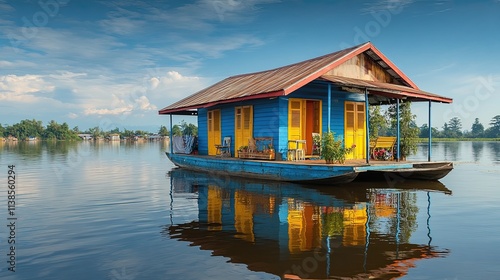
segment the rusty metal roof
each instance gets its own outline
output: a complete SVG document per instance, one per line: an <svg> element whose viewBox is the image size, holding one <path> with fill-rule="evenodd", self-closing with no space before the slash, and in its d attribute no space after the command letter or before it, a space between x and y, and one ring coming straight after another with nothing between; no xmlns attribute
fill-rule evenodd
<svg viewBox="0 0 500 280"><path fill-rule="evenodd" d="M393 98L406 99L410 101L425 101L429 100L439 102L448 103L452 103L452 99L406 86L394 84L372 81L329 75L322 75L320 78L327 80L335 84L347 87L345 90L352 91L348 88L354 88L359 90L351 90L358 93L361 90L367 89L370 94L374 94L382 96L386 98ZM378 98L373 98L375 104Z"/></svg>
<svg viewBox="0 0 500 280"><path fill-rule="evenodd" d="M418 87L389 60L369 42L363 44L322 56L286 66L270 70L259 72L233 76L225 79L211 86L193 94L160 110L159 114L179 113L189 110L208 107L218 104L236 102L246 100L273 97L287 95L314 80L319 78L329 71L355 56L364 52L389 73L397 81L402 84L407 88L413 89L418 91Z"/></svg>

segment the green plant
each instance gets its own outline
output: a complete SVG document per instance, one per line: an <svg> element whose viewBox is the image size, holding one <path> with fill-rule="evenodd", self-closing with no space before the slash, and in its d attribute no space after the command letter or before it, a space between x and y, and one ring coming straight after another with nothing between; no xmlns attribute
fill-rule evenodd
<svg viewBox="0 0 500 280"><path fill-rule="evenodd" d="M325 159L326 163L338 163L342 164L345 163L346 155L352 152L356 145L353 145L347 149L341 139L335 140L334 133L330 132L326 132L328 133L323 133L321 144L321 156Z"/></svg>
<svg viewBox="0 0 500 280"><path fill-rule="evenodd" d="M411 102L402 102L400 105L400 159L405 160L407 156L411 155L416 153L417 149L417 142L419 130L415 123L416 115L411 114ZM391 105L388 109L387 113L391 120L391 124L394 131L396 131L397 121L396 105Z"/></svg>
<svg viewBox="0 0 500 280"><path fill-rule="evenodd" d="M243 152L247 152L248 150L248 146L240 146L238 150L238 151Z"/></svg>

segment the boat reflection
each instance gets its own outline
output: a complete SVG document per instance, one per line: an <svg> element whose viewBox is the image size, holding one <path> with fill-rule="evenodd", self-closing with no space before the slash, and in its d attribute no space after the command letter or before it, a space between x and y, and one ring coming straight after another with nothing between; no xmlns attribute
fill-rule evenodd
<svg viewBox="0 0 500 280"><path fill-rule="evenodd" d="M448 255L448 250L431 245L430 216L430 200L432 191L451 193L441 182L401 182L397 188L382 182L373 183L361 182L327 188L310 187L286 183L272 183L227 177L221 177L179 169L175 169L170 173L173 193L198 193L198 221L182 224L173 224L165 226L163 233L170 238L186 241L205 250L213 251L213 255L228 257L231 262L246 264L250 270L267 272L281 277L296 276L303 278L327 278L344 277L365 279L371 277L384 279L404 276L417 260ZM417 190L423 187L427 195L427 244L411 244L410 238L417 228Z"/></svg>

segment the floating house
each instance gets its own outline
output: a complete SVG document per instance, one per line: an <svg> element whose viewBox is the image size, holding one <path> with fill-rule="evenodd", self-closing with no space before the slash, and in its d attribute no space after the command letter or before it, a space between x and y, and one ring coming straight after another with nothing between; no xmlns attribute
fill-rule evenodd
<svg viewBox="0 0 500 280"><path fill-rule="evenodd" d="M338 175L385 169L413 169L414 165L404 164L381 167L370 163L370 149L368 109L370 105L395 104L402 102L429 102L429 125L432 102L451 103L453 99L420 90L404 73L371 43L363 44L297 63L266 71L232 76L164 108L158 112L163 115L198 115L198 158L195 160L184 155L168 154L172 161L179 166L203 170L215 169L223 173L236 173L253 176L258 175L262 178L295 181L293 176L314 180L323 178L328 172ZM306 177L311 171L322 172L319 164L315 163L315 167L309 167L310 162L302 160L314 155L314 136L329 131L342 138L346 146L356 146L346 159L358 160L355 164L326 168L323 175L313 178ZM302 173L284 175L277 163L286 164L291 158L296 165L293 172L305 165ZM251 163L246 159L271 160L264 163ZM209 156L222 155L216 163ZM437 167L421 165L420 170ZM247 147L256 152L247 153ZM339 170L348 166L350 170ZM268 174L261 174L264 168Z"/></svg>
<svg viewBox="0 0 500 280"><path fill-rule="evenodd" d="M109 141L120 141L120 135L116 133L112 134L110 134L109 137Z"/></svg>

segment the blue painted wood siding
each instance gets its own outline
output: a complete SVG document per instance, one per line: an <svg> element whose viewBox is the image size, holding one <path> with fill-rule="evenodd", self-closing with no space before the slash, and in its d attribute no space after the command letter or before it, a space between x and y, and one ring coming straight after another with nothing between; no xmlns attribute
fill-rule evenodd
<svg viewBox="0 0 500 280"><path fill-rule="evenodd" d="M208 155L207 126L207 112L210 110L221 109L221 138L228 136L232 137L231 146L231 151L234 156L234 150L240 147L234 147L235 131L235 107L253 105L253 137L273 137L273 146L277 147L278 143L279 130L277 129L280 124L280 119L278 103L278 99L265 99L261 100L257 100L232 104L205 109L199 109L198 113L199 147L199 155Z"/></svg>
<svg viewBox="0 0 500 280"><path fill-rule="evenodd" d="M234 156L235 149L240 148L234 146L235 129L234 125L235 117L235 107L253 105L253 137L273 137L273 145L277 152L285 153L288 146L288 102L289 98L300 98L322 100L322 132L328 131L328 89L326 83L312 82L287 96L271 99L254 100L246 102L242 102L215 107L207 109L199 109L198 119L199 141L199 154L204 155L208 155L207 130L207 110L221 109L221 139L226 136L232 136L231 152ZM364 102L364 95L342 91L339 87L332 86L331 103L331 131L335 133L336 137L344 138L344 105L345 101L351 101Z"/></svg>
<svg viewBox="0 0 500 280"><path fill-rule="evenodd" d="M338 87L332 86L331 97L331 110L330 129L335 135L337 137L344 138L344 122L345 118L344 107L345 101L351 101L364 102L364 95L362 94L351 93L343 91ZM322 100L322 132L328 132L328 84L313 82L288 95L289 98L300 98ZM286 116L288 116L287 112Z"/></svg>

